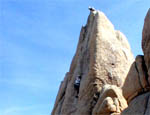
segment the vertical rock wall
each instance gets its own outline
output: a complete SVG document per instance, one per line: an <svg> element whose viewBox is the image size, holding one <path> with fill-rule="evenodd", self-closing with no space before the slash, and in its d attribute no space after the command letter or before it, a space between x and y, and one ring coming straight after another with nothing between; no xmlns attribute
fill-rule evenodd
<svg viewBox="0 0 150 115"><path fill-rule="evenodd" d="M150 10L148 10L147 14L144 21L144 25L142 35L142 47L144 55L145 56L141 56L141 55L136 57L136 61L132 64L129 74L128 74L122 89L123 93L123 94L125 98L128 102L129 106L122 112L123 115L127 115L131 114L138 115L150 115Z"/></svg>
<svg viewBox="0 0 150 115"><path fill-rule="evenodd" d="M119 97L122 98L122 93L115 93L119 90L115 89L122 86L130 68L130 67L134 60L133 56L131 52L130 47L126 38L121 32L114 29L114 27L104 14L102 12L94 10L95 11L91 11L86 24L81 30L78 44L76 52L71 64L70 70L66 75L60 86L60 87L55 103L52 113L52 115L85 115L96 114L101 113L101 107L98 103L100 103L102 98L100 100L99 98L110 94L114 95L114 98L108 98L105 102L110 102L114 103L114 100L118 99ZM76 98L76 91L74 88L74 84L75 80L78 75L82 75L79 92L79 96L80 97ZM106 84L116 85L112 87L104 88ZM107 111L108 113L114 110L118 110L116 108L112 110L109 107ZM115 107L126 107L126 103L125 106L121 105L115 105ZM100 109L100 110L94 110L95 107ZM122 111L122 109L119 109L118 112ZM117 100L116 103L121 101ZM113 91L114 93L109 93Z"/></svg>

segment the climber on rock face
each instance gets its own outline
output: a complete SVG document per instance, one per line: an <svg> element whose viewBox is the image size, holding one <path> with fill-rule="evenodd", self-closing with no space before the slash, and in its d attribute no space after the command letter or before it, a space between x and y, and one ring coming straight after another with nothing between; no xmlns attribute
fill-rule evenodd
<svg viewBox="0 0 150 115"><path fill-rule="evenodd" d="M77 92L76 98L78 98L79 89L80 85L81 78L80 74L77 78L76 76L76 79L74 83L74 87Z"/></svg>

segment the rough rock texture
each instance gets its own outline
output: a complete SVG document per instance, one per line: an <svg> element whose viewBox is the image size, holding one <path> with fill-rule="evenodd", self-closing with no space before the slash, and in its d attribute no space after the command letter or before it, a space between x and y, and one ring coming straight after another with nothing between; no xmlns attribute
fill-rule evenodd
<svg viewBox="0 0 150 115"><path fill-rule="evenodd" d="M117 114L118 112L118 114L126 108L128 107L126 106L128 106L126 101L123 96L122 93L121 89L114 85L104 85L103 90L102 88L101 94L98 100L96 105L95 106L93 110L93 115L104 115L102 114L108 115L116 113Z"/></svg>
<svg viewBox="0 0 150 115"><path fill-rule="evenodd" d="M150 9L149 9L147 14L145 18L143 30L142 35L142 47L144 54L145 63L148 69L147 68L149 77L150 75ZM149 78L149 84L150 82L150 76Z"/></svg>
<svg viewBox="0 0 150 115"><path fill-rule="evenodd" d="M63 82L61 83L52 114L53 115L101 115L150 115L150 9L145 18L142 36L142 48L145 55L137 55L135 61L130 49L130 47L124 35L120 32L115 30L111 23L102 12L92 10L88 18L86 26L82 27L81 31L78 45L77 50L71 64L70 71L66 75ZM79 97L75 99L76 91L73 86L75 80L78 75L81 75L82 77L80 85Z"/></svg>
<svg viewBox="0 0 150 115"><path fill-rule="evenodd" d="M138 96L132 100L129 104L128 108L125 109L122 113L122 115L150 115L150 92L146 93L145 93Z"/></svg>
<svg viewBox="0 0 150 115"><path fill-rule="evenodd" d="M70 69L66 76L61 84L56 100L52 113L52 115L57 115L61 114L68 115L86 115L103 113L112 114L119 113L128 106L122 94L121 88L118 88L122 86L130 68L130 67L134 60L133 56L131 52L130 47L125 37L120 31L116 31L111 23L103 13L95 10L90 12L86 26L82 27L80 34L79 42L77 48L75 55L72 61ZM75 80L78 75L81 75L82 77L80 85L79 96L78 98L75 97L76 91L74 88L74 84ZM110 85L105 84L111 84Z"/></svg>
<svg viewBox="0 0 150 115"><path fill-rule="evenodd" d="M124 84L122 88L123 93L124 97L128 100L129 105L122 113L122 115L150 115L150 78L150 10L148 10L148 12L145 18L145 19L142 36L142 47L144 54L144 56L137 56L136 60L132 65L130 70L128 74Z"/></svg>
<svg viewBox="0 0 150 115"><path fill-rule="evenodd" d="M133 63L127 76L124 84L122 88L123 94L126 99L129 103L129 101L140 93L147 91L149 86L148 83L149 85L148 80L148 76L145 70L146 70L146 66L144 61L144 57L140 55L138 56L137 56L134 63Z"/></svg>

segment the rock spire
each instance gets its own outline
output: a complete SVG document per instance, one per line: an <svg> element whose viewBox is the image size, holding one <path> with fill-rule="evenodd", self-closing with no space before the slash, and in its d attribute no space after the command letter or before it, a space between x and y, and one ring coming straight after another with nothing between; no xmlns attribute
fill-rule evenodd
<svg viewBox="0 0 150 115"><path fill-rule="evenodd" d="M121 115L150 115L150 11L149 9L145 18L142 36L142 48L145 55L139 55L134 59L129 45L127 40L125 36L119 31L114 29L114 27L112 24L102 12L95 10L91 11L86 24L81 30L78 44L76 52L71 64L69 72L66 75L60 86L60 87L55 103L52 113L52 115ZM78 75L82 76L81 77L78 98L76 96L76 89L74 88L74 84Z"/></svg>
<svg viewBox="0 0 150 115"><path fill-rule="evenodd" d="M66 75L60 86L60 87L55 103L54 108L51 115L57 115L61 114L68 115L88 115L93 114L97 115L103 113L109 114L113 112L115 113L119 113L128 106L121 92L121 86L122 86L130 68L130 67L134 60L130 47L126 38L120 31L114 29L114 27L112 24L103 13L97 10L92 11L94 12L90 12L86 25L81 28L79 40L76 52L72 61L71 66L69 71ZM76 93L74 86L75 79L77 75L82 75L79 91L78 98L75 97ZM107 107L105 106L110 105Z"/></svg>

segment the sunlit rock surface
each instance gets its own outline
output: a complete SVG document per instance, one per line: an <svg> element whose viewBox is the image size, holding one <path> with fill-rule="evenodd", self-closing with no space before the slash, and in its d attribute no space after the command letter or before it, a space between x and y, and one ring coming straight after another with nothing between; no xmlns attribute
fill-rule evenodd
<svg viewBox="0 0 150 115"><path fill-rule="evenodd" d="M114 29L114 27L112 24L102 12L95 10L91 11L87 21L87 24L81 28L79 40L76 52L71 64L70 70L66 75L60 86L60 87L55 103L52 113L54 115L60 114L61 115L83 115L98 114L107 112L107 114L114 113L119 113L128 106L122 94L121 88L127 75L129 71L130 67L134 60L130 47L126 38L120 31ZM80 85L79 96L78 98L75 97L76 91L74 88L74 84L75 80L78 75L81 75L82 77ZM108 84L114 86L105 88ZM105 111L101 110L105 109Z"/></svg>

